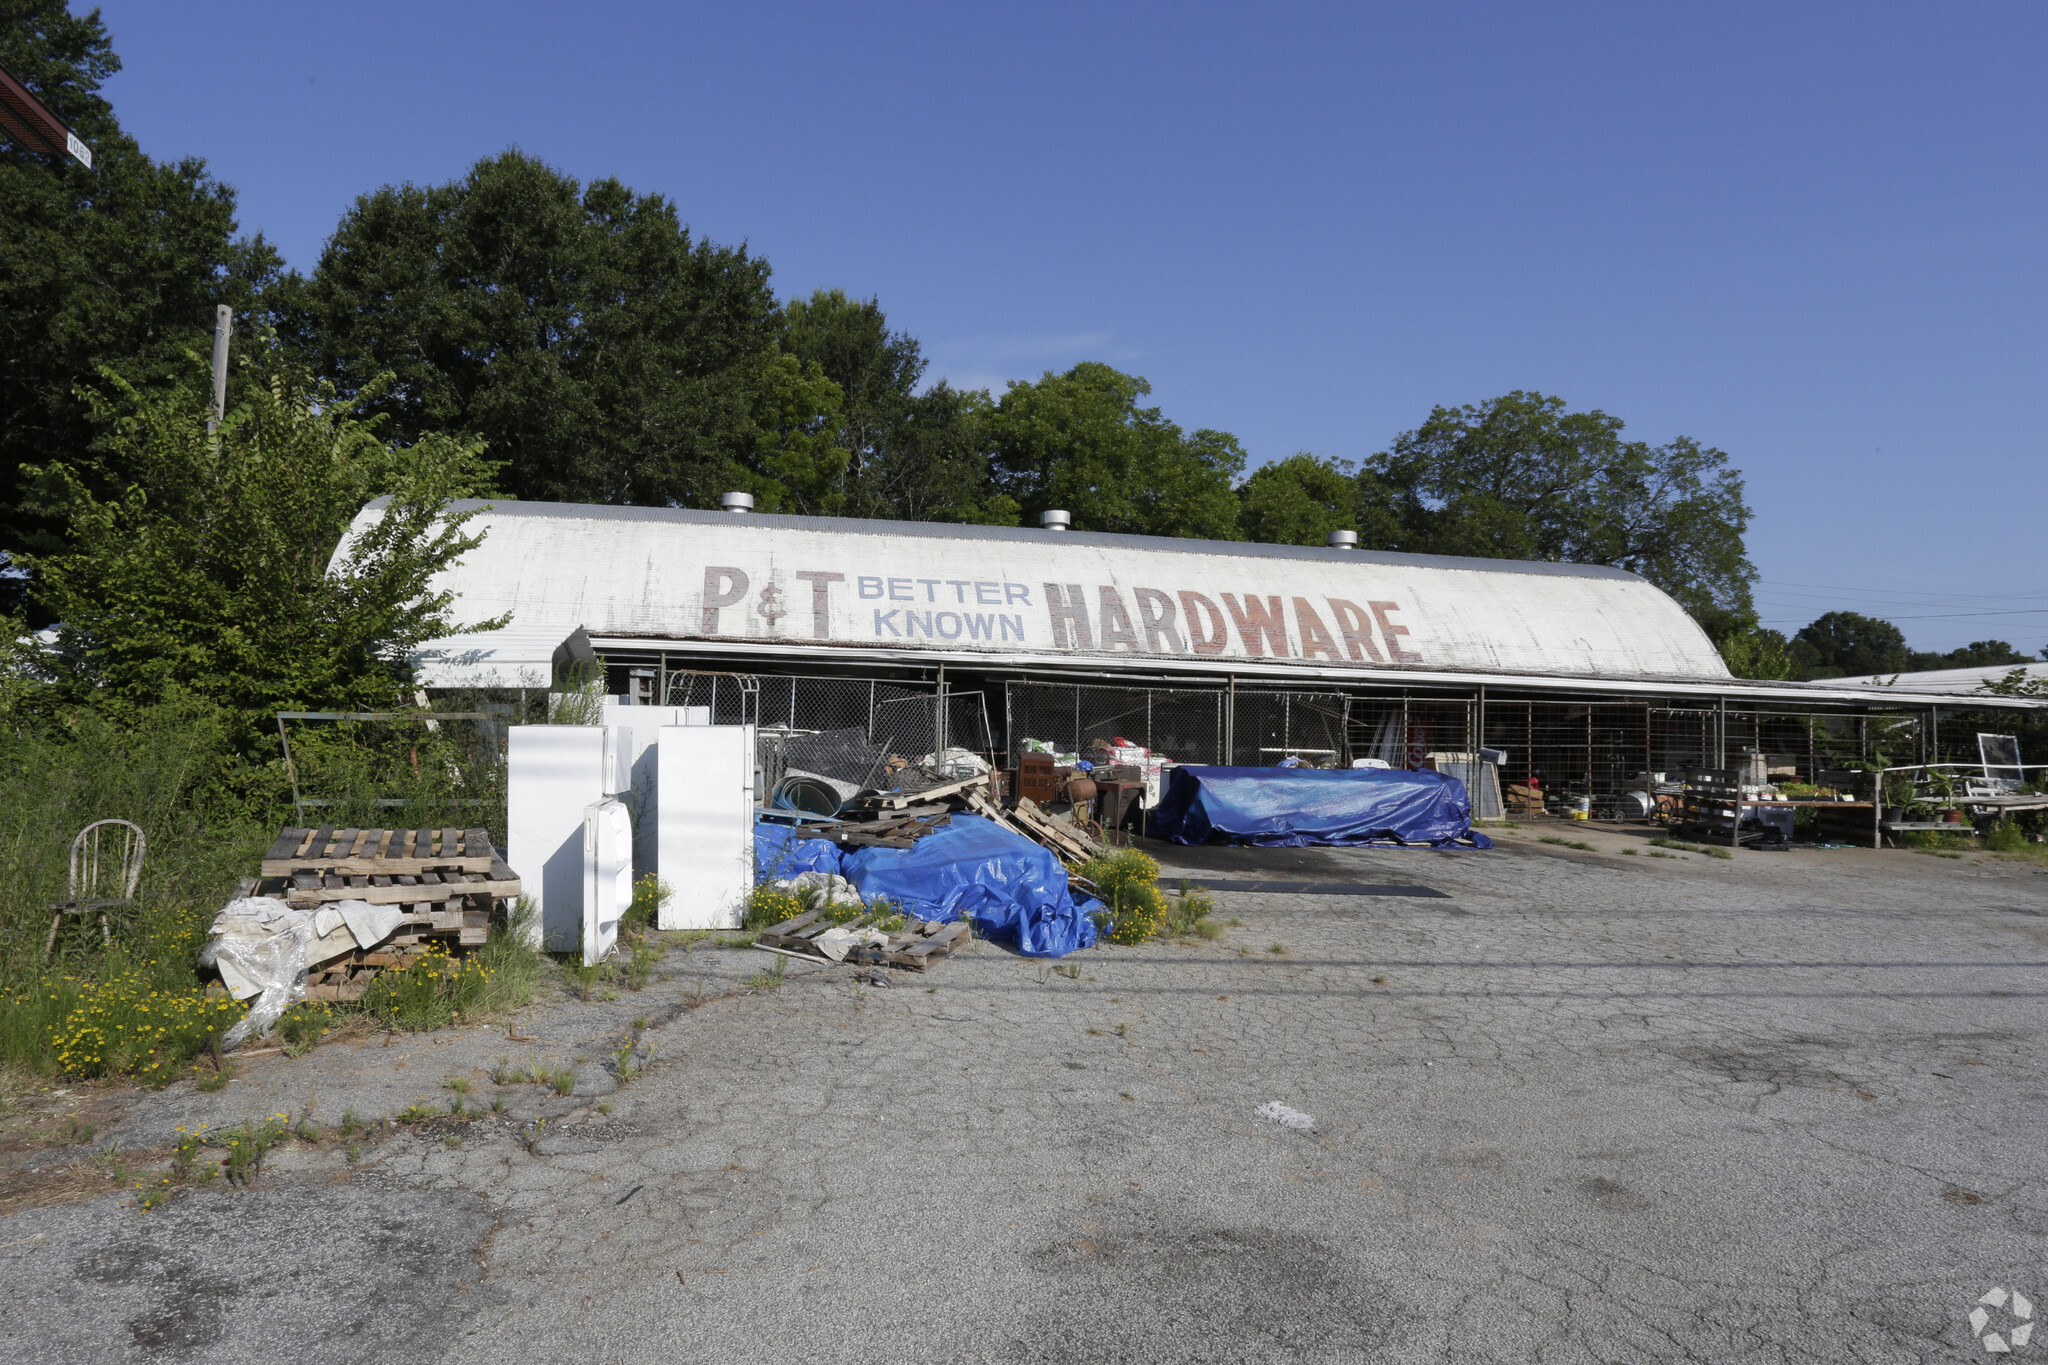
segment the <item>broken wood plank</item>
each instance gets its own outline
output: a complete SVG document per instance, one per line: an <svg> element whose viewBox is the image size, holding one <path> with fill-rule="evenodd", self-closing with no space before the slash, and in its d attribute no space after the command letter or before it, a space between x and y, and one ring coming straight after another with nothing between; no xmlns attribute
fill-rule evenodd
<svg viewBox="0 0 2048 1365"><path fill-rule="evenodd" d="M819 910L811 910L792 918L771 926L762 932L766 934L790 934L817 919L823 912Z"/></svg>
<svg viewBox="0 0 2048 1365"><path fill-rule="evenodd" d="M911 793L893 794L862 799L881 809L902 809L914 803L922 803L987 785L990 779L987 773L966 780Z"/></svg>

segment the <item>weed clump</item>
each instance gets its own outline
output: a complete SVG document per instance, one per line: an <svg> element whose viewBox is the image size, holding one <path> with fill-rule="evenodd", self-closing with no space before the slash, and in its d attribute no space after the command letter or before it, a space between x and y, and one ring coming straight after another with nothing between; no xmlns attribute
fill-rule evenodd
<svg viewBox="0 0 2048 1365"><path fill-rule="evenodd" d="M101 982L65 978L29 988L54 1001L68 997L76 1002L52 1031L50 1040L59 1069L86 1078L129 1074L148 1082L166 1083L183 1073L192 1061L209 1046L214 1036L242 1018L247 1008L225 995L210 995L195 986L185 991L164 990L138 970Z"/></svg>
<svg viewBox="0 0 2048 1365"><path fill-rule="evenodd" d="M673 898L673 891L654 874L648 874L635 881L631 901L617 928L621 937L638 936L657 925L661 907Z"/></svg>
<svg viewBox="0 0 2048 1365"><path fill-rule="evenodd" d="M801 899L794 893L764 885L757 885L747 898L743 922L743 929L757 933L771 926L804 913L806 908Z"/></svg>
<svg viewBox="0 0 2048 1365"><path fill-rule="evenodd" d="M1213 900L1202 890L1191 887L1182 879L1177 896L1165 904L1165 933L1174 937L1198 937L1211 940L1221 937L1224 928L1211 920L1215 912Z"/></svg>
<svg viewBox="0 0 2048 1365"><path fill-rule="evenodd" d="M333 1015L327 1004L302 1000L287 1009L278 1021L277 1030L285 1044L288 1055L299 1056L309 1049L331 1029Z"/></svg>
<svg viewBox="0 0 2048 1365"><path fill-rule="evenodd" d="M1097 915L1103 937L1118 945L1136 945L1156 937L1167 921L1167 906L1157 884L1159 865L1140 849L1126 847L1103 850L1083 863L1076 874L1099 889L1107 909Z"/></svg>

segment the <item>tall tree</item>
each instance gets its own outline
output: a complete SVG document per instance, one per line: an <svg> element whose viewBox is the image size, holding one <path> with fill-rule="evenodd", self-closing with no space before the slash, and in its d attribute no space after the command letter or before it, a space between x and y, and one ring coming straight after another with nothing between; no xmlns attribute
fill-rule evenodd
<svg viewBox="0 0 2048 1365"><path fill-rule="evenodd" d="M291 706L375 710L399 701L405 648L458 628L447 595L430 592L431 576L476 542L446 510L449 499L489 492L491 471L476 445L430 434L405 447L385 442L361 408L316 390L271 347L245 348L236 365L231 409L217 435L208 433L212 380L206 358L190 353L174 387L141 389L109 370L90 399L107 433L91 454L36 470L62 493L70 546L30 560L37 602L62 622L55 664L59 691L114 714L147 707L173 691L191 693L218 708L241 745L268 753L271 710ZM363 504L384 493L391 501L330 570L330 559ZM119 492L102 497L111 470L122 471Z"/></svg>
<svg viewBox="0 0 2048 1365"><path fill-rule="evenodd" d="M916 398L888 433L866 482L882 515L912 520L1015 526L1021 518L1018 503L992 483L989 447L994 404L986 390L960 390L941 380Z"/></svg>
<svg viewBox="0 0 2048 1365"><path fill-rule="evenodd" d="M1242 527L1248 540L1274 544L1325 545L1332 530L1355 529L1357 492L1355 472L1349 463L1303 452L1258 468L1239 489Z"/></svg>
<svg viewBox="0 0 2048 1365"><path fill-rule="evenodd" d="M330 239L311 278L278 289L278 326L345 395L364 394L400 441L436 430L476 434L505 465L504 488L520 498L710 506L730 487L752 488L775 505L821 508L838 476L821 452L836 443L834 394L810 360L790 364L775 344L781 323L765 259L692 236L668 201L605 178L586 185L513 149L479 162L460 181L432 187L388 186L358 199ZM373 393L372 380L388 370L398 382Z"/></svg>
<svg viewBox="0 0 2048 1365"><path fill-rule="evenodd" d="M807 299L787 301L782 310L782 347L790 354L813 364L838 387L843 396L838 415L847 462L843 480L844 511L851 515L888 515L892 510L874 484L891 439L917 402L915 392L926 365L917 341L903 332L891 332L878 300L852 301L842 290L817 290Z"/></svg>
<svg viewBox="0 0 2048 1365"><path fill-rule="evenodd" d="M12 559L62 548L67 522L53 502L58 490L34 486L24 466L81 455L95 436L88 407L77 391L107 365L132 383L146 386L170 383L184 351L211 329L216 303L246 311L278 267L278 257L261 238L237 238L234 191L210 176L200 158L155 163L121 129L100 87L121 66L98 10L73 16L62 0L0 0L0 62L92 148L92 168L0 141L0 553ZM101 464L108 493L127 475L120 468ZM19 590L21 579L8 575L0 588Z"/></svg>
<svg viewBox="0 0 2048 1365"><path fill-rule="evenodd" d="M851 300L841 290L822 290L784 305L782 347L817 367L844 395L838 422L846 458L838 510L845 515L923 520L1015 524L1018 514L1012 501L990 491L987 432L991 401L985 392L956 390L942 380L923 393L917 391L928 365L915 338L891 329L877 300Z"/></svg>
<svg viewBox="0 0 2048 1365"><path fill-rule="evenodd" d="M1828 612L1797 632L1792 642L1792 657L1797 676L1804 679L1865 676L1906 671L1911 663L1903 632L1893 623L1854 612Z"/></svg>
<svg viewBox="0 0 2048 1365"><path fill-rule="evenodd" d="M1076 529L1226 539L1239 537L1239 508L1233 485L1247 460L1235 436L1207 429L1185 433L1153 407L1138 407L1138 400L1151 392L1149 382L1099 363L1085 361L1059 376L1047 371L1038 382L1012 381L990 419L994 486L1031 520L1050 507L1070 510Z"/></svg>
<svg viewBox="0 0 2048 1365"><path fill-rule="evenodd" d="M2025 654L2005 640L1976 641L1946 652L1930 651L1914 651L1908 657L1908 669L1918 671L2028 664L2037 661L2036 657ZM2048 658L2048 650L2039 657Z"/></svg>
<svg viewBox="0 0 2048 1365"><path fill-rule="evenodd" d="M1754 571L1742 543L1749 517L1741 478L1724 453L1682 436L1660 447L1622 439L1623 422L1597 410L1569 413L1562 399L1518 391L1481 404L1433 410L1428 421L1367 461L1360 475L1361 542L1375 547L1432 553L1614 565L1642 574L1700 618L1710 631L1749 611Z"/></svg>

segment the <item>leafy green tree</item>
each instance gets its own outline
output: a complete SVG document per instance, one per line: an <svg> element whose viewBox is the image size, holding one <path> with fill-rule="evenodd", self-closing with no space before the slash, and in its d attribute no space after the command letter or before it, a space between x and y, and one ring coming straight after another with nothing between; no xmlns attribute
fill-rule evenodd
<svg viewBox="0 0 2048 1365"><path fill-rule="evenodd" d="M783 305L783 350L817 366L845 397L838 416L846 463L836 510L843 515L914 520L1016 524L1018 511L1012 501L990 491L987 437L992 402L984 391L960 391L941 381L922 394L917 391L928 366L918 342L906 333L891 330L877 300L852 301L840 290L821 290Z"/></svg>
<svg viewBox="0 0 2048 1365"><path fill-rule="evenodd" d="M1239 488L1242 527L1247 540L1273 544L1325 545L1332 530L1355 529L1357 488L1355 471L1348 462L1333 460L1303 452L1258 468Z"/></svg>
<svg viewBox="0 0 2048 1365"><path fill-rule="evenodd" d="M1866 676L1906 671L1911 661L1903 632L1893 623L1853 612L1828 612L1797 632L1791 644L1795 675L1803 679Z"/></svg>
<svg viewBox="0 0 2048 1365"><path fill-rule="evenodd" d="M916 403L915 391L926 366L918 341L902 332L891 332L878 300L852 301L842 290L820 290L805 299L790 300L782 307L782 348L789 354L816 365L843 395L839 415L847 460L842 490L844 511L852 515L887 515L890 510L872 484L892 438Z"/></svg>
<svg viewBox="0 0 2048 1365"><path fill-rule="evenodd" d="M1236 540L1240 534L1234 482L1247 460L1235 437L1212 429L1185 433L1153 407L1140 408L1137 401L1151 392L1148 381L1095 362L1083 362L1060 376L1047 371L1038 382L1013 381L997 404L990 423L994 487L1032 521L1047 508L1069 509L1076 529Z"/></svg>
<svg viewBox="0 0 2048 1365"><path fill-rule="evenodd" d="M995 404L985 390L957 390L942 380L920 395L890 432L880 459L871 469L868 484L883 515L912 520L1012 526L1020 524L1020 504L993 484L989 448Z"/></svg>
<svg viewBox="0 0 2048 1365"><path fill-rule="evenodd" d="M34 485L25 466L80 455L94 438L89 407L77 392L105 366L143 387L170 383L184 350L200 343L220 302L245 311L276 272L279 258L261 238L237 239L234 191L209 176L200 158L155 163L122 130L99 88L121 66L97 10L73 16L61 0L0 0L0 60L93 150L92 168L0 141L0 553L12 558L61 549L66 521L51 500L56 491ZM129 472L104 462L98 493L110 496ZM0 590L16 589L22 580L7 577Z"/></svg>
<svg viewBox="0 0 2048 1365"><path fill-rule="evenodd" d="M1926 671L2034 663L2036 659L2018 650L2008 642L2000 640L1974 642L1947 652L1914 651L1909 655L1908 668L1912 671Z"/></svg>
<svg viewBox="0 0 2048 1365"><path fill-rule="evenodd" d="M786 353L762 356L754 412L754 451L750 469L734 475L731 484L756 494L758 511L832 515L844 512L846 474L851 454L842 443L840 415L841 393L816 364Z"/></svg>
<svg viewBox="0 0 2048 1365"><path fill-rule="evenodd" d="M1725 631L1715 636L1715 643L1731 673L1737 677L1768 680L1785 680L1795 677L1796 667L1790 643L1782 632L1761 626L1752 619L1736 629Z"/></svg>
<svg viewBox="0 0 2048 1365"><path fill-rule="evenodd" d="M472 513L446 515L450 499L487 493L491 472L477 443L430 434L404 447L385 442L364 412L376 390L351 403L335 402L265 346L236 365L232 406L216 438L207 434L212 379L206 358L190 354L177 387L142 389L110 371L88 399L107 432L88 459L51 464L36 471L63 493L70 549L30 559L37 601L62 623L53 667L59 694L119 717L181 692L202 697L220 710L239 749L270 746L270 711L300 707L379 709L400 701L405 649L457 629L448 595L429 590L431 577L480 539L461 529ZM379 517L329 564L358 511L379 494L390 498ZM96 493L113 468L127 479L116 497Z"/></svg>
<svg viewBox="0 0 2048 1365"><path fill-rule="evenodd" d="M1559 398L1518 391L1478 405L1434 409L1425 423L1367 461L1359 476L1361 545L1441 554L1614 565L1642 574L1699 617L1748 612L1755 573L1742 542L1749 516L1741 478L1723 453L1681 436L1660 447L1622 439L1623 422L1597 410L1570 413Z"/></svg>
<svg viewBox="0 0 2048 1365"><path fill-rule="evenodd" d="M462 180L438 186L388 186L359 198L340 223L310 280L290 280L276 292L278 325L324 377L389 418L388 436L403 443L437 430L482 436L505 466L504 489L520 498L710 506L730 487L752 487L787 505L819 508L837 474L822 451L836 443L834 401L811 361L790 366L775 344L782 324L764 259L692 236L668 201L605 178L586 185L514 149L477 163ZM380 389L372 385L386 371L397 381Z"/></svg>

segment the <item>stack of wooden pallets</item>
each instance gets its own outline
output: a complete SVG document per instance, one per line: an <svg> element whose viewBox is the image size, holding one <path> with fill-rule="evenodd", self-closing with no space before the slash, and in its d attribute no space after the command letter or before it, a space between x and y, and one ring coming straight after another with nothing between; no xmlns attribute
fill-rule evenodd
<svg viewBox="0 0 2048 1365"><path fill-rule="evenodd" d="M403 907L404 916L394 934L370 948L358 948L309 967L307 993L310 1000L359 998L378 970L411 965L437 944L452 954L485 942L495 912L520 894L520 879L502 860L485 830L286 828L262 860L261 875L243 894L278 897L297 909L315 910L330 903L350 900Z"/></svg>

